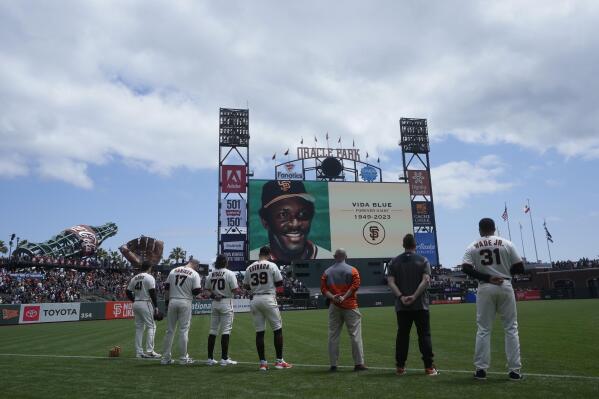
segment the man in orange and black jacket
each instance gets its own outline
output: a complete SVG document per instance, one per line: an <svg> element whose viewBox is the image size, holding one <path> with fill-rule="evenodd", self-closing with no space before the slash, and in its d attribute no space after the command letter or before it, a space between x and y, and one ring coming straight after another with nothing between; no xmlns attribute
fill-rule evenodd
<svg viewBox="0 0 599 399"><path fill-rule="evenodd" d="M335 263L324 272L321 278L321 290L329 302L329 326L328 343L331 371L336 371L339 354L339 340L343 324L346 323L352 346L352 355L354 362L354 371L362 371L367 370L364 364L364 358L361 328L361 314L358 309L356 292L360 285L360 277L357 269L345 263L347 255L344 249L337 249L335 253Z"/></svg>

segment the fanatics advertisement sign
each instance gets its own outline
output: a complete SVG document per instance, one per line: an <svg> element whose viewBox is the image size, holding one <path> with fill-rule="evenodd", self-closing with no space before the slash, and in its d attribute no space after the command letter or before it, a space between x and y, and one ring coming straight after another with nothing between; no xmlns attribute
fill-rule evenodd
<svg viewBox="0 0 599 399"><path fill-rule="evenodd" d="M20 324L55 322L74 321L79 321L80 303L43 303L39 304L21 304L21 313L19 319Z"/></svg>

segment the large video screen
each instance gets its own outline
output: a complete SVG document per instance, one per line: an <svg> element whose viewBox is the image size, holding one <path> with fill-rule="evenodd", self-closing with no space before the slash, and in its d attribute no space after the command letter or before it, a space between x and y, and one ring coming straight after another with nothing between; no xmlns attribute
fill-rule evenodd
<svg viewBox="0 0 599 399"><path fill-rule="evenodd" d="M401 183L374 183L280 180L249 180L249 247L251 260L257 259L260 247L267 244L271 247L273 260L280 264L309 259L332 259L336 248L344 248L350 258L391 258L402 252L402 240L404 235L413 232L409 185Z"/></svg>

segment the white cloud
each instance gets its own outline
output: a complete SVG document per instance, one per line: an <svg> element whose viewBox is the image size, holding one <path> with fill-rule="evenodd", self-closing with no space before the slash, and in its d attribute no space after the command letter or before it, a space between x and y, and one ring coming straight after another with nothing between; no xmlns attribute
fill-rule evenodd
<svg viewBox="0 0 599 399"><path fill-rule="evenodd" d="M505 167L499 158L493 155L487 155L473 163L466 161L450 162L431 169L431 175L434 188L434 195L436 204L453 209L461 208L467 205L470 199L507 190L513 186L511 182L501 181L505 173Z"/></svg>
<svg viewBox="0 0 599 399"><path fill-rule="evenodd" d="M5 154L5 156L0 158L0 176L11 178L16 177L25 176L29 173L25 160L20 156L16 154Z"/></svg>
<svg viewBox="0 0 599 399"><path fill-rule="evenodd" d="M599 63L599 42L595 40L599 4L591 1L560 3L534 2L468 2L459 7L447 2L424 3L384 2L374 5L357 1L338 4L312 1L298 3L248 2L134 2L102 1L50 3L2 2L0 12L0 160L12 156L20 161L0 164L0 176L23 176L28 170L83 187L92 187L86 166L119 161L141 166L155 173L167 174L176 168L213 168L217 159L217 113L220 106L244 107L249 104L253 159L258 167L272 154L294 146L300 138L323 137L326 131L347 143L356 137L356 144L373 155L395 147L399 134L398 119L403 116L428 117L432 139L453 135L465 141L494 144L504 142L542 150L555 149L567 156L599 157L599 117L594 108L599 101L599 84L594 67ZM53 163L61 166L62 174L47 168Z"/></svg>

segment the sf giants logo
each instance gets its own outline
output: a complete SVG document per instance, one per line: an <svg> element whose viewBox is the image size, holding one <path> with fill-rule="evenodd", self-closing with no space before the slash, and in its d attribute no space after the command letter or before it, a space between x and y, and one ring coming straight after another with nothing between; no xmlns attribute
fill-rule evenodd
<svg viewBox="0 0 599 399"><path fill-rule="evenodd" d="M277 183L282 191L285 192L289 191L291 187L291 183L292 182L284 180L286 181L278 181Z"/></svg>
<svg viewBox="0 0 599 399"><path fill-rule="evenodd" d="M222 192L227 193L246 193L246 169L245 165L222 165L221 170Z"/></svg>
<svg viewBox="0 0 599 399"><path fill-rule="evenodd" d="M385 229L381 224L377 222L372 221L365 224L363 228L363 236L366 242L372 245L377 245L383 242L385 238Z"/></svg>

